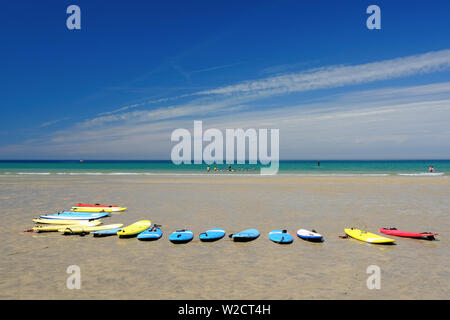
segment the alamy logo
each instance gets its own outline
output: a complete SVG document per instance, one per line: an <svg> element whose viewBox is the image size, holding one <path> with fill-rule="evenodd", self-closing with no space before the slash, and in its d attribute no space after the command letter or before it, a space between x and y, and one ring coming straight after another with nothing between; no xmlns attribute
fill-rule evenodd
<svg viewBox="0 0 450 320"><path fill-rule="evenodd" d="M72 14L67 18L66 23L66 25L69 30L73 30L75 29L80 30L81 28L81 10L79 6L75 5L71 5L67 7L66 12L68 14Z"/></svg>
<svg viewBox="0 0 450 320"><path fill-rule="evenodd" d="M371 14L368 18L366 22L366 25L369 30L377 29L381 29L381 11L379 6L375 5L371 5L367 8L366 12L367 14Z"/></svg>
<svg viewBox="0 0 450 320"><path fill-rule="evenodd" d="M71 275L66 279L66 287L69 289L80 289L81 287L81 271L79 266L75 265L71 265L67 267L66 273Z"/></svg>
<svg viewBox="0 0 450 320"><path fill-rule="evenodd" d="M171 137L171 142L179 142L172 148L171 155L171 159L174 164L201 164L204 162L207 164L224 164L224 159L226 164L244 164L248 162L250 165L259 163L267 167L261 167L261 174L277 174L279 166L279 129L270 129L270 155L268 146L269 134L269 129L255 129L251 128L244 131L243 129L225 129L225 159L224 158L224 135L221 130L212 128L208 129L203 132L203 126L202 121L194 121L194 132L193 137L187 129L180 128L173 131ZM204 142L209 143L203 148ZM248 141L248 151L246 147Z"/></svg>
<svg viewBox="0 0 450 320"><path fill-rule="evenodd" d="M376 289L380 290L381 286L381 270L379 266L375 265L371 265L367 267L366 272L367 274L371 274L368 278L366 282L367 286L367 288L371 290Z"/></svg>

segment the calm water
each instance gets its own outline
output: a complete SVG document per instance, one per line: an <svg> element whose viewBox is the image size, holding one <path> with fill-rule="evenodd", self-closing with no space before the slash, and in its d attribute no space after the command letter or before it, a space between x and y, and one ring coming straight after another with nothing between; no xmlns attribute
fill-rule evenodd
<svg viewBox="0 0 450 320"><path fill-rule="evenodd" d="M240 164L232 164L231 168L235 171L230 171L227 164L210 165L210 172L207 171L208 165L204 164L198 165L176 165L169 161L109 161L95 160L83 161L76 160L72 161L0 161L0 176L11 175L141 175L164 174L259 174L260 165ZM279 174L336 175L362 174L375 175L450 175L450 160L405 160L373 161L336 161L328 160L326 161L312 161L282 161L280 165ZM434 167L434 173L430 174L428 170L430 165Z"/></svg>

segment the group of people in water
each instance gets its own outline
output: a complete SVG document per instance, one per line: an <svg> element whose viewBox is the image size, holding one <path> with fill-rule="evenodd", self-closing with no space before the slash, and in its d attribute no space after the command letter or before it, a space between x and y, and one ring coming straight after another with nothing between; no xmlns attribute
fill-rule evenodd
<svg viewBox="0 0 450 320"><path fill-rule="evenodd" d="M237 169L231 167L231 165L228 165L228 166L224 168L221 168L213 167L212 170L210 166L207 166L206 171L209 172L214 171L212 172L223 171L233 172L240 171L244 171L257 170L257 168L255 167L251 167L239 168L241 167L235 168ZM430 165L428 169L428 170L430 173L434 173L434 166ZM320 167L320 161L318 161L317 164L318 167Z"/></svg>
<svg viewBox="0 0 450 320"><path fill-rule="evenodd" d="M209 165L206 169L208 173L209 172L214 171L212 172L223 171L233 172L240 171L252 171L257 170L257 167L247 167L243 168L239 167L235 169L230 166L232 165L228 165L228 166L224 168L220 168L214 167L211 169L211 168Z"/></svg>

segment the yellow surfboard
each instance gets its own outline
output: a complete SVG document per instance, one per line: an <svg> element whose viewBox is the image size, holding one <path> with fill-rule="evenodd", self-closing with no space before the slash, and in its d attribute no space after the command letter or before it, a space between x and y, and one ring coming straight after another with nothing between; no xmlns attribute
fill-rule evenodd
<svg viewBox="0 0 450 320"><path fill-rule="evenodd" d="M358 240L370 243L379 244L393 243L396 241L395 240L378 235L362 230L361 230L354 228L349 228L344 230L347 235Z"/></svg>
<svg viewBox="0 0 450 320"><path fill-rule="evenodd" d="M149 220L140 220L124 228L117 232L117 234L121 237L130 237L138 234L142 232L151 227L151 221Z"/></svg>
<svg viewBox="0 0 450 320"><path fill-rule="evenodd" d="M37 219L33 219L33 222L41 224L45 224L64 225L75 225L89 223L97 223L94 225L98 225L102 223L100 219L90 221L88 220L73 220L53 219L47 219L35 218Z"/></svg>
<svg viewBox="0 0 450 320"><path fill-rule="evenodd" d="M43 224L37 225L32 228L33 231L38 232L55 232L63 228L78 226L83 227L92 227L97 226L101 224L101 222L97 220L91 222L87 222L81 221L81 223L79 224L65 224L67 225L61 224L46 224L48 225Z"/></svg>
<svg viewBox="0 0 450 320"><path fill-rule="evenodd" d="M127 210L127 208L125 207L73 207L72 206L71 211L80 212L89 212L93 213L104 212L121 212Z"/></svg>
<svg viewBox="0 0 450 320"><path fill-rule="evenodd" d="M122 224L109 224L111 225L107 225L93 226L92 227L80 225L69 225L62 228L57 231L61 232L66 235L75 234L83 234L88 233L93 231L106 230L120 228L124 225Z"/></svg>

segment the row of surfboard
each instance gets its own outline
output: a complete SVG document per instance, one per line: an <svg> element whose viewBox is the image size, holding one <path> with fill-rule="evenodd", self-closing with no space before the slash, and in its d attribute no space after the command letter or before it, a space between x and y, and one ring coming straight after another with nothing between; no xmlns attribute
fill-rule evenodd
<svg viewBox="0 0 450 320"><path fill-rule="evenodd" d="M66 220L54 218L41 218L32 220L40 224L31 229L36 232L45 232L58 231L66 235L73 234L91 234L95 237L102 237L116 235L120 237L131 237L136 236L140 240L156 240L162 237L162 231L158 225L151 226L151 220L140 220L126 227L121 224L100 225L102 220L96 219L91 221L87 220ZM174 243L185 243L191 241L194 237L193 231L186 229L175 230L169 237L169 240ZM248 229L228 236L236 242L241 242L254 240L260 236L260 232L255 229ZM207 242L215 241L224 237L226 233L224 229L217 228L211 229L199 234L199 240ZM274 230L269 233L269 239L277 243L285 244L293 242L293 237L285 230ZM304 240L317 241L323 241L322 235L302 229L297 231L297 235Z"/></svg>
<svg viewBox="0 0 450 320"><path fill-rule="evenodd" d="M49 215L43 215L32 221L39 223L29 231L43 232L58 231L64 234L80 234L84 235L90 233L97 237L101 236L118 235L121 237L131 237L136 236L141 240L151 240L158 239L162 236L162 232L158 225L151 226L150 220L142 220L123 228L123 224L117 224L101 225L101 218L110 216L112 212L118 212L126 210L126 208L117 206L106 206L98 204L93 205L80 203L73 207L71 211L65 211ZM394 243L396 240L354 228L344 229L347 236L363 241L376 244L387 244ZM419 233L402 231L395 228L380 228L380 232L390 235L403 237L418 238L432 240L438 234L427 232ZM258 230L254 229L248 229L228 236L235 241L250 241L258 238L260 234ZM293 237L285 230L274 230L269 233L269 239L277 243L286 244L293 242ZM183 229L174 231L169 237L169 240L175 243L179 243L188 242L193 239L193 233L189 230ZM199 235L200 240L205 241L213 241L221 239L226 235L224 229L211 229ZM297 234L298 237L308 241L323 242L323 236L313 230L298 229Z"/></svg>

